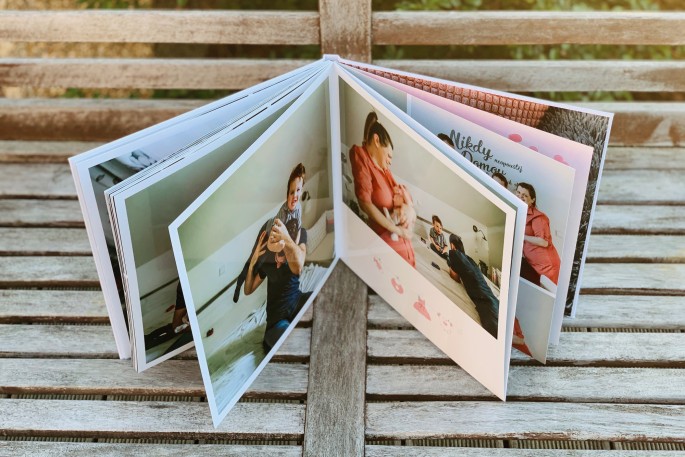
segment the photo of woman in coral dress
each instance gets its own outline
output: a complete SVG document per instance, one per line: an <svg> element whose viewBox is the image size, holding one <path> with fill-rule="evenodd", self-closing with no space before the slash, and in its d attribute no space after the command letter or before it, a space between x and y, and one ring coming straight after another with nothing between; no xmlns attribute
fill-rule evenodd
<svg viewBox="0 0 685 457"><path fill-rule="evenodd" d="M361 210L367 215L369 227L414 268L415 266L415 255L411 240L416 217L411 196L405 187L396 182L390 169L393 156L393 143L387 131L379 122L375 112L370 112L367 116L364 128L363 142L361 146L353 145L349 153L354 183L354 190Z"/></svg>

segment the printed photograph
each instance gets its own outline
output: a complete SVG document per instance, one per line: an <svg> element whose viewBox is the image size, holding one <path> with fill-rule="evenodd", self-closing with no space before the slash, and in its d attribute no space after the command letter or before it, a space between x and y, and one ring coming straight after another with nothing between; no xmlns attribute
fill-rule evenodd
<svg viewBox="0 0 685 457"><path fill-rule="evenodd" d="M192 303L186 303L211 408L216 423L232 406L275 351L302 314L312 295L328 273L334 257L333 205L327 105L327 85L323 84L298 105L299 101L283 116L281 125L275 125L232 166L233 171L224 175L181 216L177 225L177 241L171 233L177 260L181 252L180 275L186 277L189 287L185 295L192 297Z"/></svg>
<svg viewBox="0 0 685 457"><path fill-rule="evenodd" d="M497 339L500 293L496 271L502 271L506 215L497 205L457 176L400 128L378 115L371 105L342 80L340 84L342 109L341 132L343 155L343 201L356 216L360 219L402 259L412 267L491 335Z"/></svg>

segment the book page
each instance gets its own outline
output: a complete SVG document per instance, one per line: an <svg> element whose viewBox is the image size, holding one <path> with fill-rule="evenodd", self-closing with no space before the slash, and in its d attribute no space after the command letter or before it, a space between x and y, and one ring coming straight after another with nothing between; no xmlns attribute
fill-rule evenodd
<svg viewBox="0 0 685 457"><path fill-rule="evenodd" d="M515 238L522 244L523 223L517 224L517 211L522 216L523 204L504 191L507 203L458 166L401 120L343 71L338 70L342 171L342 220L340 234L346 246L340 258L418 330L497 396L505 399L510 345L509 330L513 324L520 253L514 255ZM492 281L488 273L490 268L501 270L499 285Z"/></svg>
<svg viewBox="0 0 685 457"><path fill-rule="evenodd" d="M191 327L214 424L217 426L282 344L286 336L301 331L294 328L335 265L333 218L333 190L337 180L331 173L328 73L317 78L299 99L170 225L169 230Z"/></svg>

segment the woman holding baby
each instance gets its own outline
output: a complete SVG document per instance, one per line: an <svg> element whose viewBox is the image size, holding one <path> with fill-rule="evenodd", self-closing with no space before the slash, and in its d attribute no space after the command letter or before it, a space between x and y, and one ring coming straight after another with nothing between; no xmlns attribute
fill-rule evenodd
<svg viewBox="0 0 685 457"><path fill-rule="evenodd" d="M350 157L356 195L360 208L368 217L368 223L372 230L411 265L415 268L415 255L411 241L413 225L416 217L411 196L405 186L397 184L390 170L393 156L393 143L387 131L379 122L375 112L370 112L366 119L362 146L354 145L350 151Z"/></svg>

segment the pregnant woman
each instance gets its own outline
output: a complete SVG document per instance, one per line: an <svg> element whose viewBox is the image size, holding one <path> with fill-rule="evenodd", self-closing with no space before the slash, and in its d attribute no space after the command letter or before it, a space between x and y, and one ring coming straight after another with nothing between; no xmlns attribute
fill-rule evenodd
<svg viewBox="0 0 685 457"><path fill-rule="evenodd" d="M393 156L393 143L387 131L379 122L375 112L370 112L366 119L362 146L355 145L351 148L350 153L355 192L360 208L368 217L368 223L372 230L413 267L415 267L415 253L411 242L413 225L416 219L411 197L405 186L397 184L390 169Z"/></svg>

